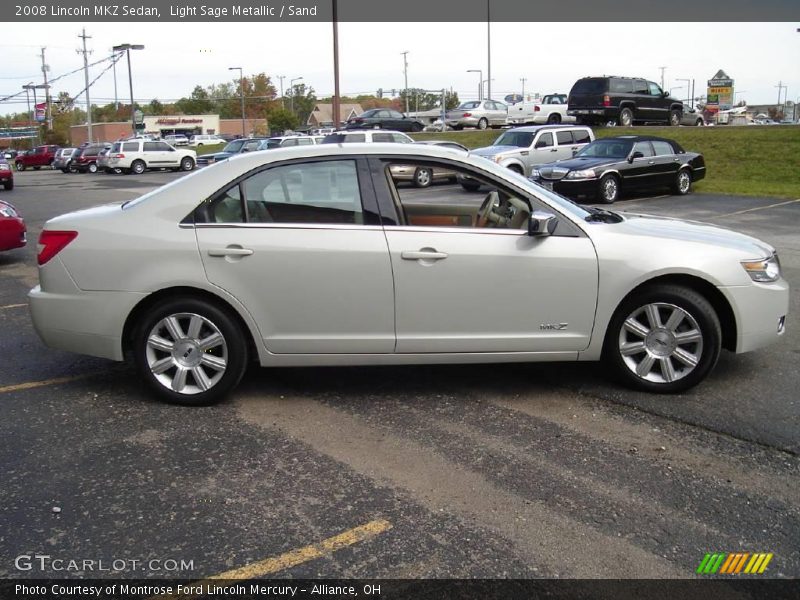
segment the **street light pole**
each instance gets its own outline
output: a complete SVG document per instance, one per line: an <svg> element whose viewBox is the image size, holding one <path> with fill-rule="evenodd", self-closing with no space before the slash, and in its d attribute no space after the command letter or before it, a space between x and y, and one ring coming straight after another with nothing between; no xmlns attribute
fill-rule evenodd
<svg viewBox="0 0 800 600"><path fill-rule="evenodd" d="M408 115L409 111L408 85L407 72L408 66L407 57L408 51L400 52L404 57L404 70L405 100L406 115Z"/></svg>
<svg viewBox="0 0 800 600"><path fill-rule="evenodd" d="M280 82L280 91L282 103L282 108L285 109L285 103L284 92L283 81L285 78L285 76L277 76Z"/></svg>
<svg viewBox="0 0 800 600"><path fill-rule="evenodd" d="M297 81L303 80L302 76L290 80L290 89L292 92L290 108L291 106L291 112L294 113L294 97L295 93L294 88L294 82Z"/></svg>
<svg viewBox="0 0 800 600"><path fill-rule="evenodd" d="M686 82L687 98L688 99L692 99L690 98L691 94L691 88L690 83L691 85L691 79L676 79L676 81L685 82Z"/></svg>
<svg viewBox="0 0 800 600"><path fill-rule="evenodd" d="M244 91L243 82L243 72L242 67L229 67L228 70L238 70L240 74L240 91L241 109L242 131L242 137L245 138L246 136L245 111Z"/></svg>
<svg viewBox="0 0 800 600"><path fill-rule="evenodd" d="M478 73L479 75L479 96L478 100L481 101L483 100L482 93L483 85L482 70L476 69L469 69L471 70L467 70L467 72L472 73Z"/></svg>
<svg viewBox="0 0 800 600"><path fill-rule="evenodd" d="M527 80L528 79L523 77L520 80L522 84L522 91L521 93L523 103L525 99L525 83Z"/></svg>
<svg viewBox="0 0 800 600"><path fill-rule="evenodd" d="M113 47L112 50L116 52L125 51L127 59L128 67L131 108L131 116L132 130L134 137L136 134L135 109L133 89L132 86L132 75L130 57L130 50L140 50L144 49L144 45L134 44L122 44Z"/></svg>

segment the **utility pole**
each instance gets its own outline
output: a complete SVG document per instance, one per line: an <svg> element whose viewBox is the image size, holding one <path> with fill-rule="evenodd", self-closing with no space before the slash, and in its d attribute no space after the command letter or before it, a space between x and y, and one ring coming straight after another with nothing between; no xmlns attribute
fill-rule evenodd
<svg viewBox="0 0 800 600"><path fill-rule="evenodd" d="M405 51L400 53L404 56L404 81L405 89L404 87L405 103L405 110L407 116L409 112L408 84L407 72L408 68L407 55L410 51Z"/></svg>
<svg viewBox="0 0 800 600"><path fill-rule="evenodd" d="M339 76L338 30L338 0L332 0L332 15L333 37L333 50L334 72L334 95L332 101L333 123L333 127L338 130L340 126L340 99Z"/></svg>
<svg viewBox="0 0 800 600"><path fill-rule="evenodd" d="M117 55L117 53L112 50L113 54L112 55L113 79L114 79L114 101L115 109L118 111L120 107L118 101L117 84L116 69L116 65L117 61L121 55Z"/></svg>
<svg viewBox="0 0 800 600"><path fill-rule="evenodd" d="M667 67L665 66L661 66L663 67L659 67L659 68L661 72L661 88L663 92L665 85L664 74Z"/></svg>
<svg viewBox="0 0 800 600"><path fill-rule="evenodd" d="M773 87L779 88L778 89L778 100L776 108L782 112L781 101L782 90L786 89L788 94L788 88L787 86L782 84L782 80L781 82L780 80L778 85Z"/></svg>
<svg viewBox="0 0 800 600"><path fill-rule="evenodd" d="M89 84L88 63L86 43L86 39L91 39L91 36L87 36L84 27L81 35L77 36L82 39L83 44L83 48L75 51L78 53L82 53L83 57L85 81L86 104L87 120L87 130L88 140L90 143L93 141L92 118Z"/></svg>
<svg viewBox="0 0 800 600"><path fill-rule="evenodd" d="M525 82L528 80L524 77L520 79L520 80L522 84L522 92L521 94L523 103L525 100Z"/></svg>
<svg viewBox="0 0 800 600"><path fill-rule="evenodd" d="M487 71L488 82L486 99L491 101L491 29L491 23L490 0L487 0L487 63L488 73Z"/></svg>
<svg viewBox="0 0 800 600"><path fill-rule="evenodd" d="M285 78L285 76L277 76L280 82L280 89L282 104L282 108L285 109L285 103L284 94L283 81Z"/></svg>
<svg viewBox="0 0 800 600"><path fill-rule="evenodd" d="M45 92L46 112L47 126L49 130L52 130L52 116L50 102L49 86L47 80L47 72L50 68L46 63L45 55L46 47L41 47L42 51L40 57L42 60L42 71L43 75Z"/></svg>

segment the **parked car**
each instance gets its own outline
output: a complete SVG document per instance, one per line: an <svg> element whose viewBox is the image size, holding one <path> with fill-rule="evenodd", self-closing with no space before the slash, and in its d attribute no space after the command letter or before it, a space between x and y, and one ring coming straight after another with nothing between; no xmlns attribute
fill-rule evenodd
<svg viewBox="0 0 800 600"><path fill-rule="evenodd" d="M691 107L684 104L680 124L686 126L705 126L705 121L702 113Z"/></svg>
<svg viewBox="0 0 800 600"><path fill-rule="evenodd" d="M85 172L96 173L99 169L98 162L101 152L111 147L111 144L105 143L100 144L91 144L81 147L72 157L69 166L69 171L73 173L87 173Z"/></svg>
<svg viewBox="0 0 800 600"><path fill-rule="evenodd" d="M14 187L14 176L13 171L9 162L3 159L0 159L0 184L2 184L5 190L11 191Z"/></svg>
<svg viewBox="0 0 800 600"><path fill-rule="evenodd" d="M189 141L189 145L195 147L200 147L204 145L210 145L225 144L226 140L216 135L200 134L191 136Z"/></svg>
<svg viewBox="0 0 800 600"><path fill-rule="evenodd" d="M504 131L490 146L474 149L472 153L487 158L524 176L530 175L533 166L572 157L579 150L594 139L594 133L589 127L576 125L538 125L514 128ZM477 189L474 184L466 184L466 189Z"/></svg>
<svg viewBox="0 0 800 600"><path fill-rule="evenodd" d="M163 141L173 146L185 146L189 145L189 139L186 135L180 134L172 134L164 136Z"/></svg>
<svg viewBox="0 0 800 600"><path fill-rule="evenodd" d="M257 149L264 150L287 147L310 145L321 143L325 136L313 135L292 135L290 136L274 136L260 142Z"/></svg>
<svg viewBox="0 0 800 600"><path fill-rule="evenodd" d="M708 224L584 208L488 160L448 149L414 144L366 144L331 147L311 146L243 154L185 177L121 205L107 205L59 216L45 223L39 239L39 283L28 295L34 328L47 346L118 361L132 355L142 380L160 399L195 406L219 401L236 387L252 359L264 366L295 366L604 360L609 372L631 387L654 393L680 393L701 382L714 367L722 348L742 354L781 340L789 305L789 289L774 248L754 238ZM482 203L466 203L444 186L421 202L418 195L399 190L387 172L396 163L448 168L482 181L492 188Z"/></svg>
<svg viewBox="0 0 800 600"><path fill-rule="evenodd" d="M366 111L360 115L348 119L345 126L346 129L385 129L410 132L418 132L422 131L424 127L424 123L416 119L411 118L397 111L389 109L372 109Z"/></svg>
<svg viewBox="0 0 800 600"><path fill-rule="evenodd" d="M576 118L567 114L567 94L549 94L534 102L521 102L508 108L508 124L526 124L530 123L543 124L576 123Z"/></svg>
<svg viewBox="0 0 800 600"><path fill-rule="evenodd" d="M433 182L445 180L453 182L457 181L457 173L451 169L437 168L431 168L424 165L413 165L395 164L390 167L390 174L396 182L410 182L416 187L429 187ZM448 148L456 151L465 153L470 151L466 147L456 142L441 140L428 140L414 142L415 144L430 145L434 145L441 148Z"/></svg>
<svg viewBox="0 0 800 600"><path fill-rule="evenodd" d="M174 171L190 171L195 168L197 159L195 150L183 148L178 149L165 142L159 141L132 140L123 142L117 142L112 146L108 161L108 169L118 169L127 174L140 174L149 169L170 169Z"/></svg>
<svg viewBox="0 0 800 600"><path fill-rule="evenodd" d="M198 166L205 166L229 158L234 155L258 150L261 143L265 141L265 138L241 138L230 142L220 151L215 153L200 155L197 159Z"/></svg>
<svg viewBox="0 0 800 600"><path fill-rule="evenodd" d="M23 154L18 154L15 158L15 166L18 171L23 171L29 167L38 170L44 166L51 166L54 160L59 147L55 145L41 145L27 151Z"/></svg>
<svg viewBox="0 0 800 600"><path fill-rule="evenodd" d="M681 101L671 97L655 83L642 78L605 76L601 77L586 77L578 80L573 86L569 94L567 115L576 117L578 123L589 124L601 124L613 122L623 126L628 126L638 123L661 123L676 126L680 124L683 108Z"/></svg>
<svg viewBox="0 0 800 600"><path fill-rule="evenodd" d="M0 200L0 251L5 251L20 248L25 246L27 242L27 231L25 223L22 217L12 204L5 201Z"/></svg>
<svg viewBox="0 0 800 600"><path fill-rule="evenodd" d="M326 144L363 143L414 143L414 140L407 135L401 132L380 130L356 131L352 130L343 130L328 135L324 137L321 143Z"/></svg>
<svg viewBox="0 0 800 600"><path fill-rule="evenodd" d="M602 203L612 203L618 199L622 191L637 190L653 190L668 188L675 194L682 195L689 193L693 182L703 179L707 173L702 153L686 152L676 141L650 136L633 136L629 135L599 139L586 146L576 154L573 159L535 167L532 174L532 180L547 188L570 198L595 198Z"/></svg>
<svg viewBox="0 0 800 600"><path fill-rule="evenodd" d="M70 147L68 148L61 148L56 152L52 167L60 170L64 173L68 173L70 164L73 156L79 149Z"/></svg>
<svg viewBox="0 0 800 600"><path fill-rule="evenodd" d="M20 151L10 148L6 148L3 152L3 157L7 160L13 160L20 152Z"/></svg>
<svg viewBox="0 0 800 600"><path fill-rule="evenodd" d="M498 128L506 124L508 113L507 106L501 102L491 100L471 101L463 102L458 108L445 112L445 124L459 130L465 127L475 127L482 130L488 127Z"/></svg>

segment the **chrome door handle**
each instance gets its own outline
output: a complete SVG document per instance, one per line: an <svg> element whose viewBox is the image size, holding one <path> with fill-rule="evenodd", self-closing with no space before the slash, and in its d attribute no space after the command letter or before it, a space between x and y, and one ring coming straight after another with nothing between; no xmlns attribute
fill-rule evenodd
<svg viewBox="0 0 800 600"><path fill-rule="evenodd" d="M232 246L233 247L219 248L210 248L208 251L208 255L214 257L241 256L250 256L255 252L251 249Z"/></svg>
<svg viewBox="0 0 800 600"><path fill-rule="evenodd" d="M421 251L405 251L401 252L401 258L405 260L439 260L446 259L449 255L443 252L419 250Z"/></svg>

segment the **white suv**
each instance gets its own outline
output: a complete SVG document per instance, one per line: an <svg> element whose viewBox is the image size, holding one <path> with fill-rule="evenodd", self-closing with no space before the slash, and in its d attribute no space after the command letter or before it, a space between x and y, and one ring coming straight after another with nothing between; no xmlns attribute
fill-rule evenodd
<svg viewBox="0 0 800 600"><path fill-rule="evenodd" d="M172 134L164 137L162 140L174 146L184 146L189 145L189 139L185 135L179 134Z"/></svg>
<svg viewBox="0 0 800 600"><path fill-rule="evenodd" d="M216 135L198 134L191 137L188 145L198 147L205 145L209 145L226 144L227 142L221 138Z"/></svg>
<svg viewBox="0 0 800 600"><path fill-rule="evenodd" d="M346 143L412 143L415 141L407 135L401 132L385 130L341 130L328 135L319 143L328 144L333 143L337 144Z"/></svg>
<svg viewBox="0 0 800 600"><path fill-rule="evenodd" d="M196 152L190 149L176 148L165 142L140 140L131 140L129 141L117 142L113 145L108 158L108 168L121 170L125 173L141 174L147 169L169 168L175 171L179 170L190 171L196 167Z"/></svg>

